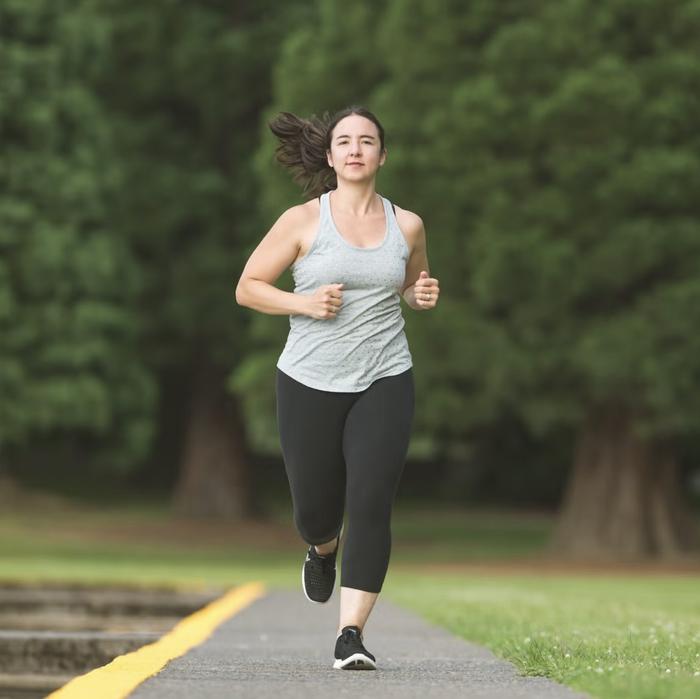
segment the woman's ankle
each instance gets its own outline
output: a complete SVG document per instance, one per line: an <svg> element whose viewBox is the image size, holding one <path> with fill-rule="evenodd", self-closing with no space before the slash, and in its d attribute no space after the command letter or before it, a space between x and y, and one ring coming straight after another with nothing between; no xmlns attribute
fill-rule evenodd
<svg viewBox="0 0 700 699"><path fill-rule="evenodd" d="M335 539L329 542L322 544L314 546L317 553L323 556L331 554L338 549L339 541L339 537L336 537ZM322 547L323 550L319 550L319 546Z"/></svg>

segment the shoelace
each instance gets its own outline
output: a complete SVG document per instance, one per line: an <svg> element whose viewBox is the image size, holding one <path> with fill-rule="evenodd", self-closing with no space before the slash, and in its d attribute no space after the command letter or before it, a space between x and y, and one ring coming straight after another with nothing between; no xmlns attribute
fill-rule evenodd
<svg viewBox="0 0 700 699"><path fill-rule="evenodd" d="M328 554L327 556L323 556L312 549L312 560L321 566L321 579L334 569L335 565L335 558L334 554ZM312 570L312 574L316 571Z"/></svg>

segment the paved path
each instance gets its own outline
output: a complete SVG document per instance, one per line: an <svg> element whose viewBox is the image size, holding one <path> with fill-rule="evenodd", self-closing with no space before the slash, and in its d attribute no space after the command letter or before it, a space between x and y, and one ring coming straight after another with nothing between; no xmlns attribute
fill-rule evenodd
<svg viewBox="0 0 700 699"><path fill-rule="evenodd" d="M313 693L325 697L351 697L358 699L425 698L454 699L581 699L587 697L544 678L518 676L515 666L494 656L489 650L467 642L445 630L430 624L415 614L380 597L364 630L365 647L376 656L378 668L374 671L335 670L332 666L339 607L338 588L328 603L319 605L308 602L301 591L268 589L267 593L220 625L207 640L184 655L172 660L157 674L147 679L129 695L130 699L152 699L309 698Z"/></svg>

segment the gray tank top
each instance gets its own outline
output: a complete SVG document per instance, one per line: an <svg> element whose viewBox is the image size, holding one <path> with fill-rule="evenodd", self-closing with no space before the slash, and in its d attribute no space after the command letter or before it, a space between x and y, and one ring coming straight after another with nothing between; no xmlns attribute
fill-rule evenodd
<svg viewBox="0 0 700 699"><path fill-rule="evenodd" d="M306 255L291 266L296 293L311 294L320 284L343 283L342 303L335 318L319 320L306 315L290 315L290 329L285 346L276 366L294 379L312 388L337 392L357 392L365 389L376 379L401 373L412 366L412 358L404 331L404 321L400 304L400 292L405 280L405 272L409 249L389 201L381 195L387 224L384 239L378 246L363 248L351 244L342 237L331 216L328 191L320 196L320 217L318 231Z"/></svg>

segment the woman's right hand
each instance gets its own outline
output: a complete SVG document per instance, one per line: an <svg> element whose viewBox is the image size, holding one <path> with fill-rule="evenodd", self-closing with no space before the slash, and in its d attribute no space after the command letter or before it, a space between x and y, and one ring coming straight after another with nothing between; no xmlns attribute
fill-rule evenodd
<svg viewBox="0 0 700 699"><path fill-rule="evenodd" d="M315 319L322 320L335 318L337 313L341 306L342 302L342 288L345 283L333 283L320 286L308 297L308 310L307 315Z"/></svg>

